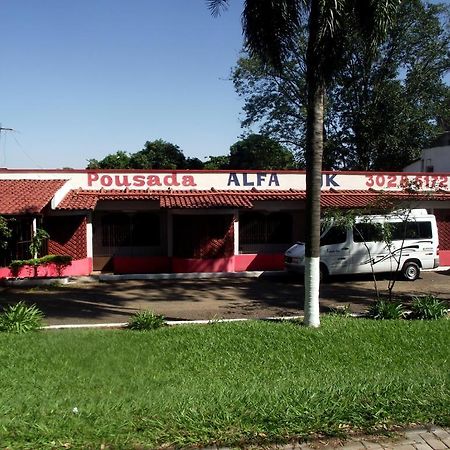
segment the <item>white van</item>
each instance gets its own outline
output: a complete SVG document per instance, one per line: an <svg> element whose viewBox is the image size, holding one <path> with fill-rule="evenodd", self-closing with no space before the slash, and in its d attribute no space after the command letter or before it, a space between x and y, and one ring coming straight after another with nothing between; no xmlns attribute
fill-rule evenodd
<svg viewBox="0 0 450 450"><path fill-rule="evenodd" d="M389 215L370 215L357 217L354 226L348 229L335 226L328 227L321 236L320 260L321 276L325 277L329 275L346 274L376 273L401 271L405 279L412 281L419 277L421 269L432 269L439 266L438 234L435 216L427 213L426 209L413 209L400 211ZM285 267L290 272L304 273L304 267L305 247L304 243L298 242L285 252ZM384 226L391 234L390 240L383 240L381 230Z"/></svg>

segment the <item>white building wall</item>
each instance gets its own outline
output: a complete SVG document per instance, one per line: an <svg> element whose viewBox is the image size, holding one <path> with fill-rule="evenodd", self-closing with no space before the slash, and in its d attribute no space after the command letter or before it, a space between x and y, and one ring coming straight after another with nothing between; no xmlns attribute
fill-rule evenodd
<svg viewBox="0 0 450 450"><path fill-rule="evenodd" d="M405 172L450 172L450 145L446 145L448 146L435 147L423 150L422 152L421 159L414 162L407 166L402 170Z"/></svg>

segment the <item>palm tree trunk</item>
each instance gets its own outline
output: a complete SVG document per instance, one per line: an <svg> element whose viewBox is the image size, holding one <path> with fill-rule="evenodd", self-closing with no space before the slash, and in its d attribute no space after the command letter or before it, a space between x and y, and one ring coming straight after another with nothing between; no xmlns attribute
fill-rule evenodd
<svg viewBox="0 0 450 450"><path fill-rule="evenodd" d="M320 326L319 307L320 265L320 199L323 146L323 125L325 84L321 72L321 66L318 56L317 48L320 7L317 0L312 0L311 5L311 10L309 22L309 38L307 54L307 73L308 109L306 129L306 225L305 260L305 298L304 303L305 317L304 321L307 326L316 327Z"/></svg>

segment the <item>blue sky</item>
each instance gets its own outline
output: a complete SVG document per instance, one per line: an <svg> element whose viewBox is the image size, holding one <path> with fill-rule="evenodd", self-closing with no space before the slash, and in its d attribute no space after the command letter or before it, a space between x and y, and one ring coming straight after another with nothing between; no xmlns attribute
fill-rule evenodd
<svg viewBox="0 0 450 450"><path fill-rule="evenodd" d="M208 156L226 154L242 132L239 120L242 104L228 79L242 46L240 18L243 0L233 0L229 10L216 19L211 17L204 0L76 0L3 0L1 6L0 43L0 124L15 129L16 133L3 132L0 141L0 167L19 168L84 168L89 158L99 159L118 150L133 152L141 150L145 141L161 138L180 146L186 156L204 158Z"/></svg>

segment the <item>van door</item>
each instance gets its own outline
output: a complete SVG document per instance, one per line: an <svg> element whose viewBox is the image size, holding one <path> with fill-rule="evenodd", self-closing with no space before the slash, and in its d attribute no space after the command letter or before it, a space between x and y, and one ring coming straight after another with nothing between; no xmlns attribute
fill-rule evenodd
<svg viewBox="0 0 450 450"><path fill-rule="evenodd" d="M383 239L382 224L374 222L362 222L355 224L352 230L352 239L353 237L351 265L350 269L351 273L361 273L380 272L388 272L392 270L392 263L391 252L388 245Z"/></svg>
<svg viewBox="0 0 450 450"><path fill-rule="evenodd" d="M350 260L349 231L339 227L331 227L321 238L321 244L320 254L321 262L326 265L330 275L347 273Z"/></svg>

